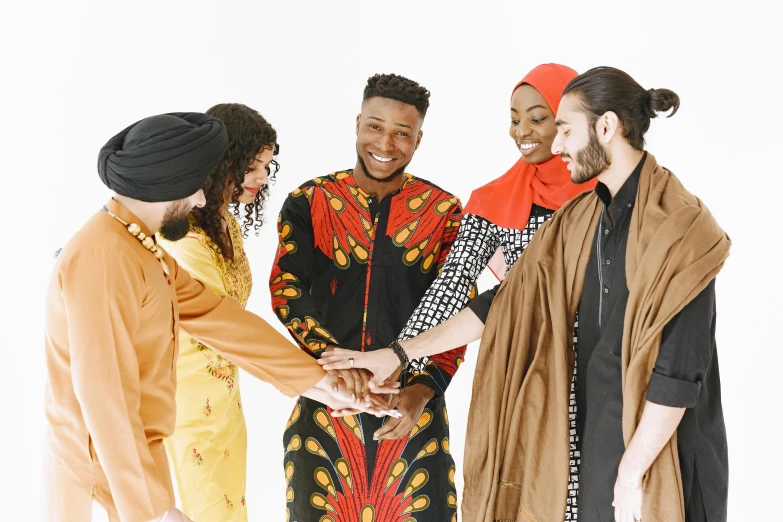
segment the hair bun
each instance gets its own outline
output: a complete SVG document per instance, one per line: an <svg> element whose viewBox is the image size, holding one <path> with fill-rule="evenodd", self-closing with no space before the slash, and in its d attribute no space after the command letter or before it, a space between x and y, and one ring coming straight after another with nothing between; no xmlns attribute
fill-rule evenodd
<svg viewBox="0 0 783 522"><path fill-rule="evenodd" d="M668 89L661 88L659 89L647 89L645 96L645 113L651 118L655 118L659 112L666 112L673 108L671 113L667 117L673 116L678 110L680 103L679 96L674 92Z"/></svg>
<svg viewBox="0 0 783 522"><path fill-rule="evenodd" d="M645 94L644 99L644 112L649 118L653 118L657 117L657 113L654 107L655 93L657 89L648 89Z"/></svg>

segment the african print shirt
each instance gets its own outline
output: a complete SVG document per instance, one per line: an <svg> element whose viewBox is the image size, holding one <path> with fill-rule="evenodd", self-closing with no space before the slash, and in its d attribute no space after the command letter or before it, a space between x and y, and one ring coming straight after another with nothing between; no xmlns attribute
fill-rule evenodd
<svg viewBox="0 0 783 522"><path fill-rule="evenodd" d="M278 223L280 244L270 280L273 310L304 349L317 358L328 344L365 351L383 348L396 339L443 265L458 231L462 208L457 197L426 181L407 174L401 189L379 201L359 188L349 170L311 180L290 194L283 206ZM399 440L373 441L373 434L385 421L365 414L338 419L329 417L329 408L309 399L300 397L285 431L285 475L288 482L288 521L327 520L353 522L357 520L401 522L420 513L421 520L452 520L456 515L456 491L454 485L454 465L448 442L448 417L442 395L464 357L464 347L431 358L408 382L428 385L436 394L409 435Z"/></svg>

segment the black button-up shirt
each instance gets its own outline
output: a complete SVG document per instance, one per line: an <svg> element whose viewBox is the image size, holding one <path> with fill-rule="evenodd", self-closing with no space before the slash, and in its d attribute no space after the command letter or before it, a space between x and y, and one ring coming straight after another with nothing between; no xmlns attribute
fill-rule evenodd
<svg viewBox="0 0 783 522"><path fill-rule="evenodd" d="M622 434L622 382L621 354L625 312L629 293L626 278L626 255L628 236L642 169L647 153L613 199L606 185L599 182L595 190L605 207L594 236L578 313L578 326L576 334L577 376L576 388L577 428L581 443L581 466L579 472L578 518L580 522L610 522L614 520L612 502L618 467L625 450ZM647 392L647 401L666 406L687 408L678 430L678 448L685 504L686 522L725 521L728 483L728 456L720 393L720 382L715 337L716 312L714 280L666 325L663 332L660 350ZM484 322L499 285L482 294L468 306Z"/></svg>
<svg viewBox="0 0 783 522"><path fill-rule="evenodd" d="M629 294L626 277L626 252L631 219L633 215L640 174L647 154L613 198L605 184L598 183L595 191L605 206L594 237L579 308L576 350L577 358L577 428L581 443L580 490L578 500L580 522L600 522L614 520L612 502L618 467L625 450L622 434L622 380L621 355L625 313ZM647 400L664 406L688 408L678 428L678 443L687 521L726 521L727 467L726 437L721 404L717 354L715 348L715 291L713 282L664 327L660 351L647 392Z"/></svg>

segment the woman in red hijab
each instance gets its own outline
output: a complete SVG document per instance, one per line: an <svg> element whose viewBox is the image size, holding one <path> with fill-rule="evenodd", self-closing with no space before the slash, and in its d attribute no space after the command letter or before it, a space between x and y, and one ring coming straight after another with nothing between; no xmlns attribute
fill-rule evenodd
<svg viewBox="0 0 783 522"><path fill-rule="evenodd" d="M555 118L564 87L578 74L572 68L556 64L542 64L533 69L513 88L510 107L511 121L509 133L522 156L506 174L475 190L465 208L458 235L440 274L423 298L399 338L400 343L390 349L359 353L337 349L324 353L319 362L327 369L366 368L373 372L375 380L380 381L393 373L403 360L414 360L427 355L432 361L447 357L445 346L452 347L469 343L480 337L490 306L498 287L488 290L468 304L473 295L476 281L487 265L501 281L508 270L520 256L537 229L567 201L582 192L594 188L596 180L580 185L571 182L570 174L560 156L552 154L551 147L557 132ZM565 520L576 520L577 466L578 455L572 455L572 480L569 486L569 500ZM422 338L408 341L444 321L444 326ZM414 372L428 372L426 366L414 368ZM575 434L575 410L570 421ZM458 365L463 361L439 361ZM470 309L447 321L466 307Z"/></svg>
<svg viewBox="0 0 783 522"><path fill-rule="evenodd" d="M543 64L533 69L514 88L511 99L511 122L509 133L522 156L506 174L473 191L464 213L471 223L460 237L472 238L467 232L476 227L475 222L481 221L479 228L488 228L492 237L480 236L487 245L474 245L472 255L487 256L486 247L477 252L476 246L498 246L496 254L489 262L489 267L499 280L503 279L509 267L518 259L530 238L537 228L568 200L580 193L594 187L594 181L588 185L576 185L571 182L569 172L560 157L551 153L551 145L557 133L555 118L563 89L578 74L571 68L556 64Z"/></svg>

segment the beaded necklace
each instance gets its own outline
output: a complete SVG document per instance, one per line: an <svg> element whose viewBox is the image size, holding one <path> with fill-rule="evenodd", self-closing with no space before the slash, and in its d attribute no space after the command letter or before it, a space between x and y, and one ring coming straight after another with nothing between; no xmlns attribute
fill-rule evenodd
<svg viewBox="0 0 783 522"><path fill-rule="evenodd" d="M161 264L165 277L169 278L170 271L168 266L164 259L164 250L158 247L152 237L147 236L141 231L141 227L137 224L133 223L128 223L110 211L105 205L102 210L109 215L124 225L130 234L137 238L146 249L152 252Z"/></svg>

